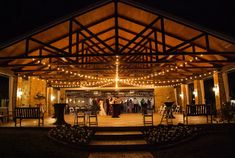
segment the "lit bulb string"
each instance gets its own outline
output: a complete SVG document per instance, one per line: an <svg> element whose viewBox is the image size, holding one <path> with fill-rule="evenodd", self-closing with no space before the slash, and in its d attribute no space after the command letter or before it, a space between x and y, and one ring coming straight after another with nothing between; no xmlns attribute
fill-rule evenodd
<svg viewBox="0 0 235 158"><path fill-rule="evenodd" d="M81 84L69 84L65 85L57 84L52 85L52 87L55 87L59 88L57 87L62 88L73 88L77 87L82 88L99 88L109 85L113 83L113 81L106 83L98 86L98 85L83 84L79 85ZM93 87L90 87L91 86Z"/></svg>
<svg viewBox="0 0 235 158"><path fill-rule="evenodd" d="M58 70L65 73L66 74L68 74L80 77L81 78L91 79L105 81L112 81L113 79L102 78L100 77L96 77L88 75L84 75L79 73L75 73L71 71L63 69L64 68L57 68L57 70Z"/></svg>
<svg viewBox="0 0 235 158"><path fill-rule="evenodd" d="M81 82L77 82L61 81L50 81L50 84L53 86L58 86L56 87L61 86L67 86L65 85L71 86L69 85L74 86L80 86L78 87L83 86L96 86L102 84L107 84L111 82L112 83L114 82L112 81L101 81L93 82L95 81L91 82L86 82L88 81Z"/></svg>
<svg viewBox="0 0 235 158"><path fill-rule="evenodd" d="M115 82L115 87L118 88L119 76L119 58L120 57L116 56L116 63L115 61L116 69Z"/></svg>
<svg viewBox="0 0 235 158"><path fill-rule="evenodd" d="M109 82L105 84L99 86L99 88L107 86L114 83L114 81L110 81L112 82Z"/></svg>
<svg viewBox="0 0 235 158"><path fill-rule="evenodd" d="M160 76L167 75L165 74L169 72L176 71L178 69L180 69L180 67L184 67L182 66L189 64L187 63L191 63L195 60L198 60L198 57L194 57L196 58L193 58L188 61L186 61L182 63L177 66L169 68L165 68L159 72L155 72L149 75L142 77L135 78L129 79L124 79L130 81L130 80L134 80L136 81L140 80L144 80L148 79L158 76L162 75ZM204 54L199 55L202 57L203 55Z"/></svg>
<svg viewBox="0 0 235 158"><path fill-rule="evenodd" d="M65 73L68 74L80 77L81 78L85 78L99 80L104 80L109 81L114 80L116 81L116 85L118 84L119 78L119 73L118 75L119 67L119 58L120 57L116 56L116 75L115 79L110 79L98 77L96 77L88 75L83 75L79 73L75 73L69 70L64 70L66 69L60 68L58 66L57 70ZM166 72L169 72L174 71L178 69L178 66L176 66L165 70L163 70L160 72L156 72L149 75L148 76L140 77L133 79L123 79L126 80L144 80L154 77L161 75L165 75ZM45 62L37 61L38 63L42 63L44 65L48 65L46 66L51 67L51 64L46 64ZM182 66L184 65L179 65Z"/></svg>
<svg viewBox="0 0 235 158"><path fill-rule="evenodd" d="M164 83L162 84L169 83L176 83L180 82L189 81L193 79L196 79L205 77L212 74L212 72L208 72L203 74L198 75L194 75L189 77L179 79L165 80L149 81L141 81L130 79L123 79L125 80L120 79L121 82L128 83L132 83L141 84L139 83L146 84L150 83L153 84L160 84Z"/></svg>
<svg viewBox="0 0 235 158"><path fill-rule="evenodd" d="M119 60L117 55L116 57L116 75L115 79L111 79L96 77L88 75L83 75L79 73L75 73L69 70L64 70L66 69L60 68L58 66L57 70L65 73L68 74L80 77L81 78L91 79L100 80L112 81L112 80L116 81L116 86L118 83L118 81L120 81L118 72L119 66ZM176 66L165 70L163 70L160 72L156 72L146 76L142 77L135 78L129 79L122 79L122 80L130 82L128 81L136 81L149 79L154 77L162 75L162 76L169 72L174 71L176 71L178 68L178 66ZM50 64L46 64L45 62L37 61L38 63L42 63L43 65L47 65L49 67L52 65ZM191 58L190 62L194 61ZM183 64L180 65L182 68ZM183 63L186 64L188 63L186 62ZM164 81L167 82L169 83L169 81ZM182 78L181 81L183 81ZM158 82L161 83L161 81ZM172 82L174 82L173 80ZM177 80L176 82L178 82ZM186 79L187 81L187 78Z"/></svg>
<svg viewBox="0 0 235 158"><path fill-rule="evenodd" d="M157 84L166 84L174 86L178 85L185 81L189 81L195 79L199 79L204 77L209 76L213 74L212 72L208 72L203 74L197 75L196 75L185 78L170 80L166 80L150 81L134 81L129 79L125 80L120 80L120 82L124 82L123 83L135 86L144 86L146 85L151 87L156 86L160 86L158 85L154 85Z"/></svg>
<svg viewBox="0 0 235 158"><path fill-rule="evenodd" d="M179 84L179 82L189 81L193 79L199 79L204 77L209 76L213 74L213 72L208 72L201 75L196 75L185 78L180 79L168 80L149 81L133 81L128 79L126 80L119 79L119 82L123 82L125 84L136 86L152 85L157 86L154 84L166 84L174 86L178 84ZM64 86L69 85L67 86L73 85L78 87L83 86L93 86L101 84L108 84L108 82L112 83L115 81L91 81L93 82L86 81L78 82L60 81L54 80L56 81L51 80L53 81L46 81L50 83L51 83L52 87L53 85L57 85L57 87ZM36 77L32 77L32 79L35 79L40 80L40 79ZM29 77L30 79L30 76Z"/></svg>
<svg viewBox="0 0 235 158"><path fill-rule="evenodd" d="M96 77L88 75L84 75L79 73L75 73L69 70L65 70L67 69L57 67L57 70L61 72L65 72L64 73L80 77L81 78L85 78L98 80L102 80L111 81L115 79L110 79L98 77ZM51 67L52 65L53 64L48 64L44 62L40 61L37 61L37 63L42 63L40 64L44 65L48 67ZM36 59L33 58L32 60L34 61Z"/></svg>
<svg viewBox="0 0 235 158"><path fill-rule="evenodd" d="M158 76L162 75L160 76L162 76L169 72L176 71L178 68L178 66L173 67L168 69L162 70L159 72L155 72L149 75L143 77L139 77L130 79L123 79L125 80L132 81L130 80L135 81L144 80L148 79Z"/></svg>
<svg viewBox="0 0 235 158"><path fill-rule="evenodd" d="M94 79L104 81L118 81L116 80L126 83L130 83L132 81L136 81L146 79L150 79L148 78L160 75L165 74L165 72L169 72L178 69L178 66L174 67L176 68L171 68L164 71L158 73L154 73L147 76L133 79L108 79L96 77L91 76L87 75L82 75L78 73L74 73L68 70L66 70L62 68L58 68L56 69L66 73L73 75L77 75L77 76L89 79ZM190 80L204 77L212 74L212 72L208 72L201 75L196 75L185 78L172 80L162 80L154 81L154 84L159 84L164 83L162 84L169 83L174 83L186 81ZM88 83L84 85L93 85L101 83L103 83L98 81L95 83ZM117 77L118 75L118 68L117 66L116 75ZM118 65L118 56L116 60L116 65ZM140 85L140 81L139 83L135 82L137 83L133 83L133 84ZM44 62L41 63L44 65L46 65L46 63ZM49 63L48 66L51 66ZM148 84L148 80L146 83L147 84ZM66 82L63 84L67 84ZM69 82L69 84L73 84L71 83ZM145 83L141 82L144 84L146 84ZM39 61L38 61L39 63L41 62ZM188 62L184 63L187 64L187 63ZM180 66L182 66L181 64ZM51 82L53 82L52 80ZM151 82L153 82L152 80ZM191 63L191 60L190 61Z"/></svg>
<svg viewBox="0 0 235 158"><path fill-rule="evenodd" d="M148 84L144 84L140 83L139 85L139 83L127 82L124 84L130 85L136 87L146 87L151 88L166 87L173 87L181 85L183 83L172 84L164 85L160 85Z"/></svg>

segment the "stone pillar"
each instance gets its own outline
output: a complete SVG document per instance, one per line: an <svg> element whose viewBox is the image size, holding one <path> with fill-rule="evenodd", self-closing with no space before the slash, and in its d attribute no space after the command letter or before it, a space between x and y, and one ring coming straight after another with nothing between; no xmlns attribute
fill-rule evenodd
<svg viewBox="0 0 235 158"><path fill-rule="evenodd" d="M200 80L201 94L202 99L201 97L202 100L202 104L205 104L205 95L204 82L203 80Z"/></svg>
<svg viewBox="0 0 235 158"><path fill-rule="evenodd" d="M157 88L155 88L154 91L154 105L155 109L154 109L157 113L159 108L159 106L158 108L157 101ZM63 96L63 92L61 92L61 98Z"/></svg>
<svg viewBox="0 0 235 158"><path fill-rule="evenodd" d="M17 96L17 83L18 79L17 78L19 77L15 76L10 76L9 79L9 111L13 111L14 110L16 106Z"/></svg>
<svg viewBox="0 0 235 158"><path fill-rule="evenodd" d="M227 72L223 72L222 75L224 87L225 90L226 102L229 102L230 100L229 87L228 76Z"/></svg>
<svg viewBox="0 0 235 158"><path fill-rule="evenodd" d="M66 103L67 98L66 97L65 90L66 89L62 88L60 90L60 102L62 103ZM155 91L154 89L154 93L155 95Z"/></svg>
<svg viewBox="0 0 235 158"><path fill-rule="evenodd" d="M9 93L10 91L11 95L9 95L9 112L12 112L9 114L12 114L12 118L9 119L13 119L13 110L14 112L16 105L17 107L17 93L18 77L16 76L12 76L9 81L11 81L8 83L12 84L10 86Z"/></svg>
<svg viewBox="0 0 235 158"><path fill-rule="evenodd" d="M57 103L58 103L62 102L60 100L61 97L60 94L60 90L58 90L57 92L57 96L56 100L57 98Z"/></svg>
<svg viewBox="0 0 235 158"><path fill-rule="evenodd" d="M182 106L185 110L187 103L188 105L189 100L188 99L188 85L186 84L181 84L181 91L180 96L182 104Z"/></svg>
<svg viewBox="0 0 235 158"><path fill-rule="evenodd" d="M178 89L174 88L175 100L176 105L180 104L178 102L177 94L177 90Z"/></svg>
<svg viewBox="0 0 235 158"><path fill-rule="evenodd" d="M203 104L205 103L204 94L204 89L203 80L194 80L194 92L195 100L195 104Z"/></svg>
<svg viewBox="0 0 235 158"><path fill-rule="evenodd" d="M160 88L155 88L154 91L155 107L156 112L166 101L171 101L175 102L174 88L172 87L158 87ZM62 92L61 93L62 95Z"/></svg>
<svg viewBox="0 0 235 158"><path fill-rule="evenodd" d="M47 113L48 115L53 114L52 109L53 109L51 100L51 96L53 92L53 91L52 87L47 87L47 94L46 92L47 96L46 99L47 97L47 105L46 103L47 107L46 106L47 109Z"/></svg>
<svg viewBox="0 0 235 158"><path fill-rule="evenodd" d="M226 102L226 97L224 85L223 77L221 72L216 72L213 74L214 84L215 97L216 107L216 111L219 111L221 108L222 104Z"/></svg>
<svg viewBox="0 0 235 158"><path fill-rule="evenodd" d="M180 96L181 92L181 86L178 86L174 89L176 89L176 93L177 101L178 105L182 105L182 101Z"/></svg>
<svg viewBox="0 0 235 158"><path fill-rule="evenodd" d="M187 83L185 88L186 90L186 104L190 104L189 95L189 87Z"/></svg>

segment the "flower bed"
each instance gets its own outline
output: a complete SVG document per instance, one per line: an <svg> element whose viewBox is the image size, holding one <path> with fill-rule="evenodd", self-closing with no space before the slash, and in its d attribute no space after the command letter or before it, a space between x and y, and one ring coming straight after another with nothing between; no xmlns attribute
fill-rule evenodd
<svg viewBox="0 0 235 158"><path fill-rule="evenodd" d="M93 130L89 129L86 127L73 126L66 124L67 125L57 126L57 127L50 130L48 134L49 136L50 137L60 142L62 142L73 145L87 145L91 139L91 138L94 134Z"/></svg>
<svg viewBox="0 0 235 158"><path fill-rule="evenodd" d="M198 135L201 130L201 128L196 126L191 126L181 125L173 126L175 125L169 126L159 125L159 126L152 128L148 128L144 129L143 133L146 140L149 144L165 145L170 144L176 143L185 139Z"/></svg>

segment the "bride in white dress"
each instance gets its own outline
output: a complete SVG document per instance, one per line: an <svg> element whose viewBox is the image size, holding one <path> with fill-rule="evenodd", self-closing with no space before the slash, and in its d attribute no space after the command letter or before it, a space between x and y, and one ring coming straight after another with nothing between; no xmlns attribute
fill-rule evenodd
<svg viewBox="0 0 235 158"><path fill-rule="evenodd" d="M100 100L99 103L100 108L99 115L102 116L106 116L106 113L104 109L104 105L103 102L104 104L103 100Z"/></svg>

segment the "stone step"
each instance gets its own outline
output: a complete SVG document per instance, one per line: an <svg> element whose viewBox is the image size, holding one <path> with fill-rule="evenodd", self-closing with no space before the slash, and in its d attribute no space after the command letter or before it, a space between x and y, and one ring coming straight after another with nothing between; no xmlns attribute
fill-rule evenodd
<svg viewBox="0 0 235 158"><path fill-rule="evenodd" d="M150 147L146 142L145 140L111 140L107 141L101 140L92 140L89 145L89 149L95 151L132 151L141 151L149 149Z"/></svg>
<svg viewBox="0 0 235 158"><path fill-rule="evenodd" d="M125 151L132 150L138 151L139 150L145 150L149 148L150 147L144 139L143 133L141 132L143 128L144 127L111 127L113 128L107 127L97 127L99 128L94 128L95 134L90 143L89 144L89 149L96 151L117 151L121 150Z"/></svg>
<svg viewBox="0 0 235 158"><path fill-rule="evenodd" d="M107 132L114 131L140 131L144 128L142 127L89 127L92 129L97 132L100 131L109 131Z"/></svg>
<svg viewBox="0 0 235 158"><path fill-rule="evenodd" d="M142 151L133 151L129 152L131 151L119 152L120 151L114 152L104 152L98 151L100 152L92 152L89 154L89 158L154 158L154 156L150 153L152 152Z"/></svg>
<svg viewBox="0 0 235 158"><path fill-rule="evenodd" d="M138 131L105 131L101 132L103 131L99 131L94 134L98 136L103 135L140 135L141 134L142 136L142 132Z"/></svg>
<svg viewBox="0 0 235 158"><path fill-rule="evenodd" d="M142 132L138 131L98 131L100 132L96 132L93 138L93 140L136 140L143 139L143 135Z"/></svg>
<svg viewBox="0 0 235 158"><path fill-rule="evenodd" d="M145 145L147 144L145 140L92 140L89 145L108 145L106 146L121 145L125 146L128 145Z"/></svg>

